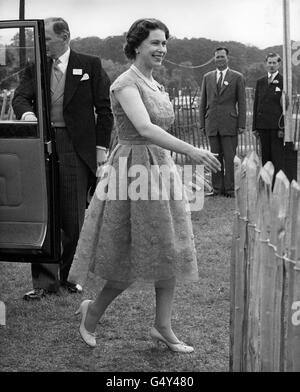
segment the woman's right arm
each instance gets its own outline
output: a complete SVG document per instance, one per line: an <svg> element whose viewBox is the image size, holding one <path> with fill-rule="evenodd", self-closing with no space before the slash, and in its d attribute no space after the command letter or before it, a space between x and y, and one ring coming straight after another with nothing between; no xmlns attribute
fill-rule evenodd
<svg viewBox="0 0 300 392"><path fill-rule="evenodd" d="M210 151L200 148L198 148L173 136L158 126L152 123L148 113L141 98L138 89L132 86L127 86L122 89L114 91L114 93L127 116L141 136L145 137L154 144L158 145L164 148L175 152L189 155L195 163L202 163L215 172L220 171L220 164L217 158Z"/></svg>

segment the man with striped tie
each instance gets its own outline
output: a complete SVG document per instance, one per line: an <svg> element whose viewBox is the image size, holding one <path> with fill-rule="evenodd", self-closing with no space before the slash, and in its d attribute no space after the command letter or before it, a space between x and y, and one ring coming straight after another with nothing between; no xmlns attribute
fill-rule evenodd
<svg viewBox="0 0 300 392"><path fill-rule="evenodd" d="M113 121L110 105L109 94L110 81L102 67L100 58L78 53L70 49L70 33L68 23L63 18L46 18L45 23L45 35L47 55L49 59L48 71L51 100L51 119L56 138L56 148L59 160L60 204L62 243L62 252L60 265L52 264L32 264L31 269L32 273L33 289L24 295L24 299L29 300L40 299L48 294L58 292L61 286L72 292L81 292L81 287L68 282L68 275L72 262L85 212L88 188L95 182L95 176L97 165L101 165L106 159L107 149L109 145ZM34 83L28 83L28 74L24 73L24 79L16 90L13 102L13 107L17 118L30 121L36 118L34 112L36 98Z"/></svg>

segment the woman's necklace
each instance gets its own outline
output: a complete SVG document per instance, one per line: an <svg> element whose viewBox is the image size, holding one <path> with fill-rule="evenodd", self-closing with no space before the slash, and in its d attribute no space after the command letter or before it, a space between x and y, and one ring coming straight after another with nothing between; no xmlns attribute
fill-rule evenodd
<svg viewBox="0 0 300 392"><path fill-rule="evenodd" d="M152 89L155 91L158 91L159 89L159 87L153 78L153 81L152 81L144 76L142 72L133 64L132 64L130 68L142 79L143 79L146 84Z"/></svg>

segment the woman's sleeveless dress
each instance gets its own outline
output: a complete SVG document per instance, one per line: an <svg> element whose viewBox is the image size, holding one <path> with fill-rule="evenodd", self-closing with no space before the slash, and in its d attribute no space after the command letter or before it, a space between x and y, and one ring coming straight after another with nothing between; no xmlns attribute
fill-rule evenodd
<svg viewBox="0 0 300 392"><path fill-rule="evenodd" d="M193 282L198 280L197 262L189 206L178 171L169 151L150 143L138 133L115 97L114 92L127 86L132 86L138 89L139 93L153 123L167 131L174 120L173 108L168 96L162 86L149 84L131 68L117 78L111 86L111 101L119 143L112 152L107 165L103 169L102 174L88 208L69 275L69 280L84 285L89 271L107 280L114 281L116 285L139 280L146 281L157 281L175 278L176 280ZM163 166L171 174L168 182L158 169ZM170 197L162 197L163 189L169 189ZM180 201L175 194L184 194Z"/></svg>

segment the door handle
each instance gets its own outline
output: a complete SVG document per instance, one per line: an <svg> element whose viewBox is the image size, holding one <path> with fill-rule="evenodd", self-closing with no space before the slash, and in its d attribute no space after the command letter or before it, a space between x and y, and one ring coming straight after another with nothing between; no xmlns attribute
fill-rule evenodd
<svg viewBox="0 0 300 392"><path fill-rule="evenodd" d="M52 142L50 141L46 142L45 143L46 150L49 156L50 155L52 154Z"/></svg>

